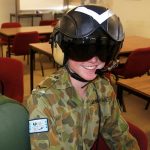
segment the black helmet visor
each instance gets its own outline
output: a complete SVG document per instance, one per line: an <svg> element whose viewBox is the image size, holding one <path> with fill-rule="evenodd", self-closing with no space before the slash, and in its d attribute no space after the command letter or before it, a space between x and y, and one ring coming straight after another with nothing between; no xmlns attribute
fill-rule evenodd
<svg viewBox="0 0 150 150"><path fill-rule="evenodd" d="M75 39L69 42L68 40L67 42L65 38L63 38L63 39L60 45L61 45L66 56L66 57L76 61L86 61L90 59L95 56L96 56L102 61L107 63L115 57L117 52L118 52L118 45L117 47L116 42L109 38L109 39L105 37L98 39L100 38L94 39L95 38L87 39Z"/></svg>

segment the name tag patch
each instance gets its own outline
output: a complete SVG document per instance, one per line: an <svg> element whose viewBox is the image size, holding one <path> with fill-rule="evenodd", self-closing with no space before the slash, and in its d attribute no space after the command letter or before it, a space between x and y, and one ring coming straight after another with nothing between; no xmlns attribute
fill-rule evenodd
<svg viewBox="0 0 150 150"><path fill-rule="evenodd" d="M46 118L41 118L43 119L39 119L31 120L29 122L29 133L36 133L47 132L49 130L48 127L48 119Z"/></svg>

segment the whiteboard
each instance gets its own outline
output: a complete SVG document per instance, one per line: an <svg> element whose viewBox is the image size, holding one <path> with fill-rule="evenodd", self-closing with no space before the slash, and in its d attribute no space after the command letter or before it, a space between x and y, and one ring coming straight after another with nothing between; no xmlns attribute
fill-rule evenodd
<svg viewBox="0 0 150 150"><path fill-rule="evenodd" d="M65 7L64 0L19 0L19 10L25 11L34 10L60 10L65 9Z"/></svg>

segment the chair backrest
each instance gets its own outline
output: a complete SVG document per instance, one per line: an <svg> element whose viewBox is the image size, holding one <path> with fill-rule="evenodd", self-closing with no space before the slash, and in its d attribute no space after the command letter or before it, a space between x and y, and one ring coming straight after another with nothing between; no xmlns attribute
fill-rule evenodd
<svg viewBox="0 0 150 150"><path fill-rule="evenodd" d="M35 43L39 42L39 35L37 31L34 31L30 32L23 32L17 33L15 37L14 36L12 51L11 49L11 53L14 53L16 55L28 55L29 53L29 48L30 48L29 44L31 43Z"/></svg>
<svg viewBox="0 0 150 150"><path fill-rule="evenodd" d="M1 28L16 28L21 27L21 24L18 22L5 22L1 24ZM1 39L3 42L3 43L7 44L8 40L8 38L3 36L2 35Z"/></svg>
<svg viewBox="0 0 150 150"><path fill-rule="evenodd" d="M125 63L124 74L125 78L129 78L143 75L144 74L149 71L150 67L150 47L146 48L140 48L133 51L128 57L126 64Z"/></svg>
<svg viewBox="0 0 150 150"><path fill-rule="evenodd" d="M23 67L24 69L22 62L21 62L18 60L10 58L6 58L0 58L0 76L1 88L3 92L2 93L7 96L13 99L15 99L20 102L23 102L24 90L23 72Z"/></svg>
<svg viewBox="0 0 150 150"><path fill-rule="evenodd" d="M57 24L58 20L59 19L55 19L51 20L41 20L39 24L40 26L44 26L48 25L55 26Z"/></svg>
<svg viewBox="0 0 150 150"><path fill-rule="evenodd" d="M6 22L1 24L1 28L8 28L21 27L21 24L18 22Z"/></svg>
<svg viewBox="0 0 150 150"><path fill-rule="evenodd" d="M0 127L0 150L30 150L30 139L28 131L29 131L28 126L28 113L24 106L14 100L2 95L0 95L0 116L1 120Z"/></svg>
<svg viewBox="0 0 150 150"><path fill-rule="evenodd" d="M39 26L45 26L49 25L54 27L57 23L59 21L57 19L54 19L50 20L41 20L39 24ZM49 35L40 35L40 41L43 42L48 42L49 40Z"/></svg>

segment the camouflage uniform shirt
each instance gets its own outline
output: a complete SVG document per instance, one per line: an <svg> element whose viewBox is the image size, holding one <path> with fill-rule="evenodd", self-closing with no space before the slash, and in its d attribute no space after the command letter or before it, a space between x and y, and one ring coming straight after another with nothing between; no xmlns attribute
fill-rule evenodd
<svg viewBox="0 0 150 150"><path fill-rule="evenodd" d="M98 135L98 130L108 145L112 150L139 150L137 142L128 132L128 126L122 117L117 103L115 94L112 87L107 79L99 77L90 83L86 85L86 98L82 99L79 97L71 83L68 73L64 67L54 74L44 80L37 88L32 91L32 94L28 100L27 107L29 111L30 115L30 120L34 119L47 118L48 122L49 130L46 132L38 133L34 133L30 134L32 150L90 150L96 139Z"/></svg>

